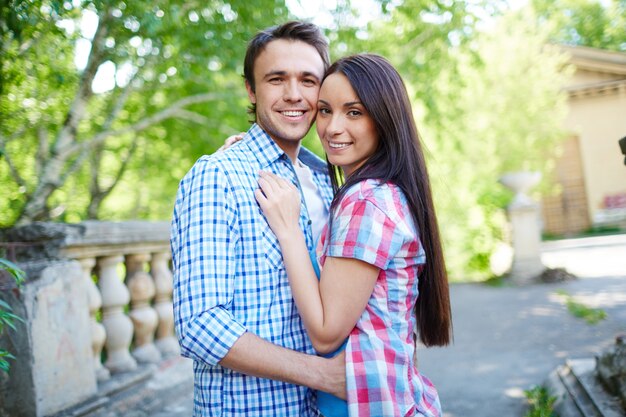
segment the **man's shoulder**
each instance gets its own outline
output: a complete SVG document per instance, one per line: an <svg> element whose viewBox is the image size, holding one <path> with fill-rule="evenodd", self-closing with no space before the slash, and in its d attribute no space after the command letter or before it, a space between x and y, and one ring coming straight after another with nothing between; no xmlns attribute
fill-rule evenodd
<svg viewBox="0 0 626 417"><path fill-rule="evenodd" d="M238 175L248 171L252 172L253 168L251 161L251 155L249 149L238 142L227 149L213 154L201 156L195 163L188 175L196 175L210 171L221 173L226 176Z"/></svg>
<svg viewBox="0 0 626 417"><path fill-rule="evenodd" d="M327 163L314 153L310 150L302 146L299 153L298 158L314 172L325 175L328 175L328 168Z"/></svg>

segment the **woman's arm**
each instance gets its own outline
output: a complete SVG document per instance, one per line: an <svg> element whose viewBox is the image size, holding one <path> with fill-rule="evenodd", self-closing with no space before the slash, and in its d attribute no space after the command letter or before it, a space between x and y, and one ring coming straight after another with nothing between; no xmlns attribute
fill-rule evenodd
<svg viewBox="0 0 626 417"><path fill-rule="evenodd" d="M327 257L319 282L311 264L303 233L299 226L300 194L293 184L273 174L262 172L259 181L261 189L256 191L256 197L269 224L279 241L293 296L308 333L316 350L321 353L331 352L341 345L352 329L363 312L374 288L379 272L377 267L356 259Z"/></svg>

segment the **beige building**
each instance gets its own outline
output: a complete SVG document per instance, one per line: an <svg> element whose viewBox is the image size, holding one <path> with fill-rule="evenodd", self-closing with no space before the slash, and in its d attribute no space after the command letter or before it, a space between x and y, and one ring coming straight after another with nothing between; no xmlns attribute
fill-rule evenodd
<svg viewBox="0 0 626 417"><path fill-rule="evenodd" d="M563 47L571 56L570 62L575 66L575 73L565 88L569 95L565 128L572 136L565 142L562 156L557 163L554 179L559 186L557 195L543 197L544 232L559 235L576 234L596 227L619 225L626 230L626 166L618 143L619 139L626 136L626 53L614 52L584 47Z"/></svg>

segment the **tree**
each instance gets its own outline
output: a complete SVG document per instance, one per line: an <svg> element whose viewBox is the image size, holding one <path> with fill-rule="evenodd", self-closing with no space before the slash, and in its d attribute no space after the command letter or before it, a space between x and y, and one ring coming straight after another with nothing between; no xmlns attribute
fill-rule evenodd
<svg viewBox="0 0 626 417"><path fill-rule="evenodd" d="M378 21L370 23L364 33L358 34L359 29L348 31L339 40L347 51L371 50L388 57L400 72L412 97L416 120L424 141L449 271L455 280L482 279L489 277L489 258L498 243L505 239L506 222L503 210L511 194L496 181L507 170L549 169L549 157L560 139L560 124L564 109L564 97L560 91L563 80L564 57L544 46L548 39L546 29L540 29L535 15L507 13L501 2L479 3L408 0L388 9Z"/></svg>
<svg viewBox="0 0 626 417"><path fill-rule="evenodd" d="M482 32L455 57L459 70L447 71L444 67L433 88L441 97L442 116L450 115L439 124L427 124L426 131L428 136L434 136L428 143L434 157L431 166L437 186L437 203L442 212L442 227L448 251L448 261L457 278L484 278L489 276L489 259L499 241L506 240L506 223L503 210L512 195L496 182L503 172L525 170L550 171L560 141L565 137L561 129L565 111L566 98L561 89L569 73L566 67L566 58L558 49L547 45L547 30L540 28L532 15L524 11L507 15L497 21L493 29Z"/></svg>
<svg viewBox="0 0 626 417"><path fill-rule="evenodd" d="M216 2L184 1L99 1L65 2L44 1L9 1L9 24L3 26L2 35L2 77L0 144L3 160L0 164L0 182L10 199L0 203L1 223L6 225L55 218L70 220L97 216L100 206L129 170L157 171L181 162L188 167L189 161L216 148L225 136L245 128L245 94L239 76L247 40L259 29L288 16L283 1L265 0L252 9L246 1ZM76 69L74 50L87 50L84 69ZM159 167L142 167L132 162L138 153L143 155L145 164L158 159ZM113 82L106 89L99 86L107 69Z"/></svg>
<svg viewBox="0 0 626 417"><path fill-rule="evenodd" d="M626 1L620 0L599 1L595 0L559 0L555 1L533 0L531 3L537 14L539 20L550 24L552 29L550 36L551 40L556 43L585 46L617 51L626 51Z"/></svg>

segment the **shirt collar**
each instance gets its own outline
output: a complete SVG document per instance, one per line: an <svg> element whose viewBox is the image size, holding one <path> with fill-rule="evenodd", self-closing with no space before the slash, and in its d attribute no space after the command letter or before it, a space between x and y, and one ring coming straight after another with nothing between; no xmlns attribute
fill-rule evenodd
<svg viewBox="0 0 626 417"><path fill-rule="evenodd" d="M264 168L270 165L280 158L288 158L284 152L275 142L258 124L254 123L246 134L243 140L259 162L262 168ZM327 166L325 162L316 155L307 149L301 146L298 155L298 159L312 170L323 174L327 174Z"/></svg>
<svg viewBox="0 0 626 417"><path fill-rule="evenodd" d="M270 165L280 158L285 154L282 150L274 141L258 124L254 123L244 137L243 141L251 151L252 155L258 160L262 169Z"/></svg>

